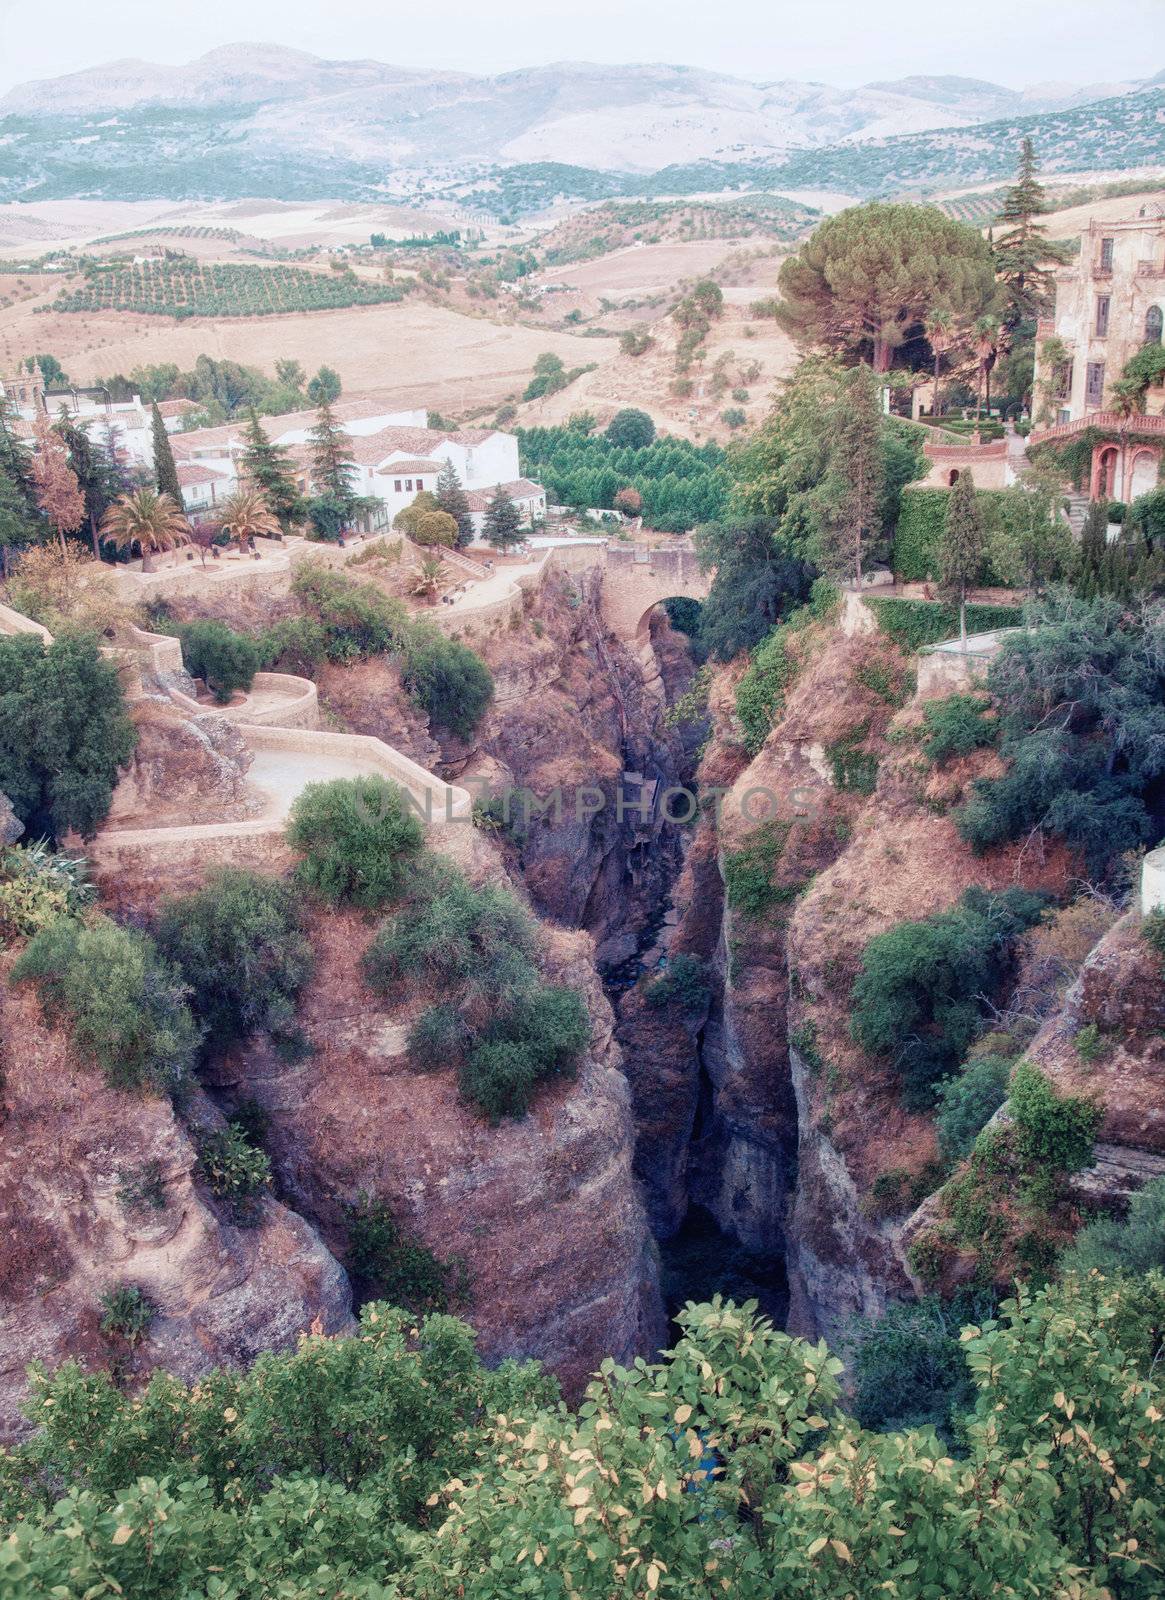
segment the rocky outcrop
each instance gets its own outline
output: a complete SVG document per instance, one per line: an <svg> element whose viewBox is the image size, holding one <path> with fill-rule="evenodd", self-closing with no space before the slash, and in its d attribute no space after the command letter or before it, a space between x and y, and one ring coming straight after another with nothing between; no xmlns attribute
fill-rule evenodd
<svg viewBox="0 0 1165 1600"><path fill-rule="evenodd" d="M24 833L24 826L15 814L10 800L7 795L0 791L0 846L5 846L16 842Z"/></svg>
<svg viewBox="0 0 1165 1600"><path fill-rule="evenodd" d="M429 770L435 770L442 758L441 747L429 730L427 718L410 700L402 685L400 667L396 661L383 655L346 665L325 663L316 668L315 675L323 711L347 732L375 736Z"/></svg>
<svg viewBox="0 0 1165 1600"><path fill-rule="evenodd" d="M130 1383L159 1366L189 1380L222 1363L246 1363L265 1349L293 1347L298 1333L316 1325L339 1332L350 1323L350 1295L345 1274L310 1224L273 1199L264 1200L259 1225L242 1230L225 1221L195 1177L195 1149L167 1100L133 1097L108 1087L96 1073L71 1061L63 1034L43 1024L32 992L22 987L0 992L0 1387L0 1441L24 1431L25 1366L36 1359L52 1367L73 1356L91 1367L113 1367ZM129 1285L141 1288L157 1311L147 1333L136 1347L101 1331L102 1295ZM147 1175L154 1203L130 1203L130 1190Z"/></svg>
<svg viewBox="0 0 1165 1600"><path fill-rule="evenodd" d="M317 971L301 1013L313 1054L293 1066L257 1045L234 1053L219 1070L219 1091L259 1101L269 1120L269 1145L286 1200L315 1222L337 1253L346 1248L344 1205L366 1192L388 1202L395 1216L442 1260L458 1259L467 1275L468 1295L460 1310L478 1331L479 1348L488 1359L527 1355L542 1359L575 1395L607 1354L622 1362L659 1346L662 1322L650 1233L631 1167L634 1139L630 1100L613 1036L611 1012L595 973L592 943L586 934L546 930L545 967L554 979L583 989L593 1023L592 1044L574 1080L542 1088L526 1119L493 1126L459 1098L454 1070L422 1072L407 1055L407 1026L426 1001L419 994L395 1008L366 990L359 975L359 956L375 930L355 917L329 914L314 925ZM491 868L480 846L476 872Z"/></svg>
<svg viewBox="0 0 1165 1600"><path fill-rule="evenodd" d="M167 701L145 697L133 703L133 719L137 732L137 746L116 788L107 826L114 828L158 827L182 824L239 821L256 813L262 806L246 784L253 755L235 726L226 718L211 711L190 717Z"/></svg>

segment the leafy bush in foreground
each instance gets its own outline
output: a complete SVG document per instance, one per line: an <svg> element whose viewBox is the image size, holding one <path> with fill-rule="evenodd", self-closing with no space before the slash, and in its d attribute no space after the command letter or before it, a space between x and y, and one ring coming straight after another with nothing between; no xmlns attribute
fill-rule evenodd
<svg viewBox="0 0 1165 1600"><path fill-rule="evenodd" d="M447 1316L417 1320L379 1304L364 1307L359 1338L308 1337L294 1354L264 1355L249 1372L216 1371L190 1389L159 1373L140 1396L121 1395L107 1377L67 1363L53 1380L36 1377L32 1410L41 1431L0 1461L0 1513L11 1532L0 1548L0 1592L16 1595L121 1593L128 1600L246 1600L326 1594L352 1600L607 1600L728 1595L734 1600L863 1600L887 1592L899 1600L1155 1600L1165 1543L1163 1404L1150 1334L1165 1316L1165 1281L1158 1275L1139 1284L1133 1316L1126 1285L1075 1281L1007 1301L993 1318L963 1331L960 1348L975 1391L958 1461L934 1432L868 1433L838 1409L840 1363L825 1350L775 1331L752 1308L716 1301L681 1312L677 1344L658 1362L625 1369L606 1361L577 1412L553 1403L553 1387L531 1367L482 1368L468 1329Z"/></svg>
<svg viewBox="0 0 1165 1600"><path fill-rule="evenodd" d="M493 678L484 661L468 646L437 633L417 629L406 653L403 682L410 695L425 712L434 726L445 729L459 738L470 739L494 694Z"/></svg>
<svg viewBox="0 0 1165 1600"><path fill-rule="evenodd" d="M1012 1062L1009 1058L991 1054L973 1056L957 1075L939 1084L936 1093L937 1110L935 1122L940 1150L945 1158L952 1163L968 1155L979 1133L1007 1098Z"/></svg>
<svg viewBox="0 0 1165 1600"><path fill-rule="evenodd" d="M13 967L12 980L34 982L49 1021L67 1023L75 1046L115 1087L164 1094L180 1089L195 1058L200 1034L186 1002L186 991L175 969L159 955L149 937L102 918L89 927L62 919L35 936Z"/></svg>
<svg viewBox="0 0 1165 1600"><path fill-rule="evenodd" d="M308 785L293 803L287 829L290 845L305 854L297 872L302 882L330 903L374 909L394 901L403 890L406 864L422 849L423 829L404 790L382 777L372 775Z"/></svg>
<svg viewBox="0 0 1165 1600"><path fill-rule="evenodd" d="M1065 1269L1084 1273L1094 1270L1111 1275L1116 1272L1143 1273L1155 1269L1165 1270L1165 1177L1151 1180L1132 1196L1126 1219L1104 1217L1090 1223L1083 1229L1065 1255L1063 1263Z"/></svg>
<svg viewBox="0 0 1165 1600"><path fill-rule="evenodd" d="M989 701L971 694L958 693L926 704L923 709L922 751L929 760L940 766L951 760L971 753L994 742L998 736L998 726L987 714L990 709Z"/></svg>

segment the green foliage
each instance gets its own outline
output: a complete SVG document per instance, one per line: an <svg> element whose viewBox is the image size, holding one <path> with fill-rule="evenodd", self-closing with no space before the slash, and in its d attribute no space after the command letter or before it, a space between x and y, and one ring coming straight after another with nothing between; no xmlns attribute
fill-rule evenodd
<svg viewBox="0 0 1165 1600"><path fill-rule="evenodd" d="M456 995L470 989L481 1002L504 1000L525 985L535 948L534 924L530 915L508 890L491 884L475 887L458 870L438 860L413 878L407 902L393 918L384 924L363 958L363 969L370 986L389 995L403 979L418 980L436 992Z"/></svg>
<svg viewBox="0 0 1165 1600"><path fill-rule="evenodd" d="M824 750L830 765L834 785L837 789L867 796L872 794L876 788L879 759L877 752L865 748L869 732L869 723L863 723L840 736Z"/></svg>
<svg viewBox="0 0 1165 1600"><path fill-rule="evenodd" d="M525 536L517 506L506 487L498 484L487 506L483 523L483 538L498 550L504 551L522 542Z"/></svg>
<svg viewBox="0 0 1165 1600"><path fill-rule="evenodd" d="M724 450L712 443L699 446L673 436L653 437L645 445L615 445L606 434L589 433L567 425L519 430L522 471L542 482L557 500L568 506L613 509L619 490L630 487L639 492L646 526L679 534L723 514L729 494Z"/></svg>
<svg viewBox="0 0 1165 1600"><path fill-rule="evenodd" d="M163 1211L167 1203L165 1183L165 1172L161 1162L156 1159L150 1159L138 1165L118 1170L118 1202L131 1214Z"/></svg>
<svg viewBox="0 0 1165 1600"><path fill-rule="evenodd" d="M179 630L184 665L191 676L203 679L219 704L228 704L236 691L249 691L261 659L259 646L250 638L215 620L200 620L183 625Z"/></svg>
<svg viewBox="0 0 1165 1600"><path fill-rule="evenodd" d="M402 681L414 701L424 710L433 725L467 741L473 735L493 697L494 687L492 675L482 658L467 645L447 637L436 630L414 625L406 650Z"/></svg>
<svg viewBox="0 0 1165 1600"><path fill-rule="evenodd" d="M1084 858L1089 872L1099 879L1123 853L1159 835L1148 806L1150 787L1161 773L1159 730L1165 717L1165 673L1160 652L1163 625L1153 612L1138 614L1109 599L1087 602L1064 598L1046 603L1035 616L1037 627L1008 639L990 667L988 683L997 706L1003 737L1000 751L1010 764L1003 777L977 780L968 800L955 815L960 833L978 852L1037 830L1059 836Z"/></svg>
<svg viewBox="0 0 1165 1600"><path fill-rule="evenodd" d="M754 651L750 664L737 686L735 704L737 717L743 729L745 747L751 755L756 755L781 715L785 699L803 664L805 649L803 641L798 647L798 635L816 619L813 605L805 605L792 613L786 622L775 628Z"/></svg>
<svg viewBox="0 0 1165 1600"><path fill-rule="evenodd" d="M778 537L774 519L757 517L730 523L707 523L696 530L695 545L703 568L716 568L708 596L701 609L698 653L726 662L745 649L754 649L771 634L771 630L800 606L809 596L814 569L793 552L787 540Z"/></svg>
<svg viewBox="0 0 1165 1600"><path fill-rule="evenodd" d="M1012 1062L1010 1058L986 1053L972 1056L956 1075L939 1083L936 1090L936 1130L940 1150L947 1161L953 1164L969 1155L979 1133L1007 1098Z"/></svg>
<svg viewBox="0 0 1165 1600"><path fill-rule="evenodd" d="M569 1571L575 1600L609 1600L618 1593L683 1597L717 1590L740 1600L853 1600L892 1582L898 1600L1020 1600L1027 1595L1154 1600L1165 1530L1157 1484L1165 1468L1160 1385L1143 1348L1154 1313L1152 1280L1131 1317L1116 1286L1073 1280L1033 1294L1023 1289L959 1341L976 1392L961 1430L962 1461L931 1431L868 1433L838 1409L840 1361L720 1298L681 1311L676 1345L658 1361L625 1369L606 1362L576 1411L554 1404L553 1386L530 1367L487 1371L474 1355L471 1331L448 1317L417 1319L381 1305L364 1306L359 1338L307 1338L295 1353L261 1356L249 1372L212 1372L190 1389L161 1373L138 1395L120 1395L108 1377L68 1364L51 1380L37 1374L32 1408L41 1430L0 1463L8 1539L0 1550L0 1573L13 1595L119 1591L134 1600L324 1593L364 1600L493 1600L560 1594ZM938 1410L961 1386L940 1311L916 1313L918 1352L908 1349L907 1313L868 1360L896 1384L902 1411ZM891 1371L896 1340L903 1371Z"/></svg>
<svg viewBox="0 0 1165 1600"><path fill-rule="evenodd" d="M281 624L267 636L263 658L273 662L293 646L319 648L327 660L344 662L402 649L408 634L407 611L401 602L389 598L373 584L361 583L329 567L312 562L298 567L292 585L294 595L321 632L308 634L302 627L281 635Z"/></svg>
<svg viewBox="0 0 1165 1600"><path fill-rule="evenodd" d="M1008 976L1017 937L1037 921L1046 903L1044 897L1017 888L996 894L970 888L954 908L918 921L905 922L869 940L864 950L861 970L852 993L852 1033L864 1050L890 1057L903 1080L904 1095L910 1105L932 1104L938 1082L960 1063L982 1026L985 1002L998 996Z"/></svg>
<svg viewBox="0 0 1165 1600"><path fill-rule="evenodd" d="M604 435L608 443L616 449L642 450L654 443L656 434L654 422L646 412L633 408L626 408L616 413L606 429Z"/></svg>
<svg viewBox="0 0 1165 1600"><path fill-rule="evenodd" d="M905 653L912 654L928 645L945 641L959 635L958 608L930 601L868 596L865 603L873 609L880 630L895 642ZM966 607L968 631L978 633L1020 626L1024 620L1021 608L973 603Z"/></svg>
<svg viewBox="0 0 1165 1600"><path fill-rule="evenodd" d="M765 920L794 898L802 885L778 886L773 880L788 838L790 824L774 820L763 823L751 832L739 849L724 854L723 869L728 905L746 919Z"/></svg>
<svg viewBox="0 0 1165 1600"><path fill-rule="evenodd" d="M186 1002L186 990L173 966L161 958L146 935L125 929L102 917L87 926L68 920L57 921L36 935L13 966L12 980L34 982L48 1019L67 1025L80 1056L101 1071L112 1086L133 1091L167 1094L182 1089L199 1044L199 1033Z"/></svg>
<svg viewBox="0 0 1165 1600"><path fill-rule="evenodd" d="M1094 1137L1103 1117L1101 1108L1080 1098L1058 1095L1044 1075L1028 1061L1022 1061L1016 1069L1011 1084L1008 1107L1017 1132L1017 1147L1021 1158L1038 1165L1071 1172L1091 1164Z"/></svg>
<svg viewBox="0 0 1165 1600"><path fill-rule="evenodd" d="M1142 1274L1155 1269L1165 1271L1165 1177L1148 1180L1131 1198L1126 1218L1103 1217L1086 1225L1063 1257L1062 1265L1065 1271Z"/></svg>
<svg viewBox="0 0 1165 1600"><path fill-rule="evenodd" d="M43 840L28 845L0 848L0 943L34 936L59 918L78 915L93 900L96 890L86 877L85 861L52 852Z"/></svg>
<svg viewBox="0 0 1165 1600"><path fill-rule="evenodd" d="M326 274L288 265L270 267L228 262L202 262L188 256L132 263L117 258L87 275L81 286L60 292L52 308L58 312L102 313L112 311L185 319L195 316L222 318L283 315L400 301L407 293L403 284L371 281L351 274Z"/></svg>
<svg viewBox="0 0 1165 1600"><path fill-rule="evenodd" d="M928 760L939 766L994 743L999 733L998 724L989 714L991 710L990 700L969 693L956 693L942 699L927 702L923 709L923 728L921 748Z"/></svg>
<svg viewBox="0 0 1165 1600"><path fill-rule="evenodd" d="M706 1009L710 996L705 963L693 954L683 952L669 959L664 969L647 984L644 993L647 1004L653 1009L674 1008L684 1013L697 1013Z"/></svg>
<svg viewBox="0 0 1165 1600"><path fill-rule="evenodd" d="M199 1139L198 1171L234 1225L246 1227L258 1225L262 1216L261 1202L270 1185L271 1167L267 1154L252 1144L241 1126L229 1124L224 1128L213 1129L202 1134Z"/></svg>
<svg viewBox="0 0 1165 1600"><path fill-rule="evenodd" d="M1141 935L1160 961L1165 962L1165 910L1159 907L1151 910L1143 917L1141 925Z"/></svg>
<svg viewBox="0 0 1165 1600"><path fill-rule="evenodd" d="M404 1306L416 1314L447 1312L457 1296L453 1282L458 1264L442 1262L420 1242L407 1236L384 1200L362 1193L344 1210L348 1236L347 1264L364 1298L388 1299L391 1304Z"/></svg>
<svg viewBox="0 0 1165 1600"><path fill-rule="evenodd" d="M307 785L292 805L287 830L289 843L305 856L298 869L300 881L331 904L347 904L363 909L375 909L395 901L404 887L406 867L422 848L423 829L403 789L376 774L358 778Z"/></svg>
<svg viewBox="0 0 1165 1600"><path fill-rule="evenodd" d="M464 1098L477 1105L494 1124L504 1117L519 1118L526 1113L536 1085L550 1077L570 1075L590 1041L590 1022L581 994L574 989L534 984L486 1024L479 1042L467 1051L459 1071L459 1088Z"/></svg>
<svg viewBox="0 0 1165 1600"><path fill-rule="evenodd" d="M162 954L178 968L190 990L193 1007L205 1029L208 1044L218 1049L262 1031L272 1036L281 1047L293 1053L302 1046L295 1016L295 1002L313 968L312 950L304 930L300 899L290 886L278 880L245 870L219 869L197 893L162 903L157 936Z"/></svg>
<svg viewBox="0 0 1165 1600"><path fill-rule="evenodd" d="M881 1430L905 1430L934 1426L949 1442L959 1431L975 1400L975 1388L959 1336L970 1307L945 1305L934 1295L915 1303L891 1303L880 1318L859 1320L848 1330L852 1349L853 1387L852 1410L862 1428Z"/></svg>
<svg viewBox="0 0 1165 1600"><path fill-rule="evenodd" d="M120 1340L132 1347L145 1337L157 1314L156 1308L142 1289L135 1285L126 1285L102 1294L100 1302L101 1314L99 1325L102 1333L106 1338Z"/></svg>
<svg viewBox="0 0 1165 1600"><path fill-rule="evenodd" d="M892 566L899 580L905 582L937 581L940 575L941 555L951 489L915 486L901 496L901 510L894 536ZM1003 525L1012 497L1024 491L976 489L975 502L981 514L986 544L977 572L977 580L990 581L995 575L987 559L987 552L998 529Z"/></svg>
<svg viewBox="0 0 1165 1600"><path fill-rule="evenodd" d="M96 638L83 634L58 636L46 650L37 636L0 637L0 773L4 790L29 836L56 839L71 829L92 837L107 815L120 768L129 760L137 737L126 713L115 665L99 656Z"/></svg>

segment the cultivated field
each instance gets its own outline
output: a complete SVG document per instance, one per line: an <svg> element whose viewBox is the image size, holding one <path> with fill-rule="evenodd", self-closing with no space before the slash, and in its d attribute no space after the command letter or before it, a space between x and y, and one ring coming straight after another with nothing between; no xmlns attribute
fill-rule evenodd
<svg viewBox="0 0 1165 1600"><path fill-rule="evenodd" d="M74 382L82 383L136 366L167 362L190 368L199 354L237 360L273 373L276 358L297 358L310 373L326 362L339 372L349 397L371 390L400 407L424 406L456 414L497 403L525 387L537 356L546 350L559 354L568 368L609 359L617 349L614 339L582 339L565 332L497 323L412 299L401 303L290 316L173 319L124 313L34 313L34 306L51 303L59 286L48 278L44 291L0 310L0 371L11 371L19 359L34 352L54 354Z"/></svg>

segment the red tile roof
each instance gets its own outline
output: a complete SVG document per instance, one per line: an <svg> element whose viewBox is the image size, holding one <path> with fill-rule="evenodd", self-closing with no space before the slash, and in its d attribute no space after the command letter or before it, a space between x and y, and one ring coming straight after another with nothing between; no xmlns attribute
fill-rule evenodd
<svg viewBox="0 0 1165 1600"><path fill-rule="evenodd" d="M383 470L385 475L426 473L431 474L439 474L446 464L443 460L407 458L400 460L394 460L384 463Z"/></svg>
<svg viewBox="0 0 1165 1600"><path fill-rule="evenodd" d="M198 462L181 461L176 463L177 474L180 487L192 487L202 484L227 481L227 476L222 470L217 470Z"/></svg>
<svg viewBox="0 0 1165 1600"><path fill-rule="evenodd" d="M502 485L514 500L521 501L540 496L545 492L542 486L525 477ZM486 511L496 492L496 486L486 490L470 490L465 493L471 511Z"/></svg>

